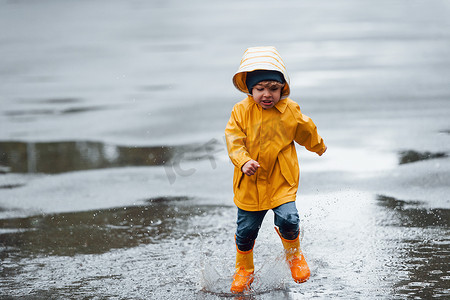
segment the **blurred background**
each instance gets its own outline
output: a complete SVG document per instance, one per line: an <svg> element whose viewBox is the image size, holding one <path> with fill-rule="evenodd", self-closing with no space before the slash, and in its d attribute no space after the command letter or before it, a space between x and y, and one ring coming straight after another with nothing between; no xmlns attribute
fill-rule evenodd
<svg viewBox="0 0 450 300"><path fill-rule="evenodd" d="M281 244L273 230L271 214L267 216L255 247L256 281L248 297L256 299L362 298L366 299L447 298L449 289L450 127L450 3L445 0L419 1L399 0L291 1L142 1L0 0L0 258L0 295L5 298L174 299L215 299L227 297L234 265L234 237L236 210L232 200L232 170L224 142L224 129L234 104L246 96L235 89L231 80L246 47L275 45L284 59L291 79L291 99L299 103L303 113L314 120L329 149L321 158L299 147L300 186L296 203L302 218L303 249L314 273L308 283L297 285L291 281L281 260Z"/></svg>

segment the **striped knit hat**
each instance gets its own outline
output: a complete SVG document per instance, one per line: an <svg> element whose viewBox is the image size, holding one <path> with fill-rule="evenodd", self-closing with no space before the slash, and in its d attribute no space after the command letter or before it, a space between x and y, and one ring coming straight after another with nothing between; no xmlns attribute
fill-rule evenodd
<svg viewBox="0 0 450 300"><path fill-rule="evenodd" d="M289 88L290 81L286 71L286 68L282 59L275 47L269 46L267 47L252 47L247 49L244 53L238 70L233 77L233 83L238 90L247 94L250 94L246 83L247 73L257 70L271 70L281 72L283 75L286 83L282 91L282 95L281 99L287 98L290 93L290 86Z"/></svg>

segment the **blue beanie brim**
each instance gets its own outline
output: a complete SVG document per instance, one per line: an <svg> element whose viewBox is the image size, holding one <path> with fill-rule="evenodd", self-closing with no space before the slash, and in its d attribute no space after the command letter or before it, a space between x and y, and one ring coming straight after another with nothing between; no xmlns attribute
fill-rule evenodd
<svg viewBox="0 0 450 300"><path fill-rule="evenodd" d="M251 95L253 87L262 81L276 81L281 83L285 83L285 80L283 75L281 72L272 70L254 70L256 71L248 72L246 78L246 83L248 90L248 91Z"/></svg>

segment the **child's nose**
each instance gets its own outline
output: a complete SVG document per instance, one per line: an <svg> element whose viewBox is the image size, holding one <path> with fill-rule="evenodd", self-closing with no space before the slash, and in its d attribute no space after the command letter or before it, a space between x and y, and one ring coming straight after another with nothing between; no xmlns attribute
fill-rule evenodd
<svg viewBox="0 0 450 300"><path fill-rule="evenodd" d="M264 97L270 97L271 95L270 91L267 89L265 89L264 91L264 95L263 93Z"/></svg>

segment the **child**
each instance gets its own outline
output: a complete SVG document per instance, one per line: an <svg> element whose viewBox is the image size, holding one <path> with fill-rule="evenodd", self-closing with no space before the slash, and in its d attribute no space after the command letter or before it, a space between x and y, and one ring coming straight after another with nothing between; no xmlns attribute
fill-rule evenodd
<svg viewBox="0 0 450 300"><path fill-rule="evenodd" d="M234 201L238 208L236 233L235 238L237 251L236 258L236 268L231 289L234 294L248 289L253 281L254 266L253 261L253 246L264 217L268 210L272 209L275 215L275 229L280 237L286 253L286 259L290 267L293 279L298 283L306 281L310 275L310 271L299 245L299 217L295 203L299 180L299 166L294 141L303 146L308 150L322 155L327 149L312 120L301 113L299 105L287 97L290 93L289 80L284 63L275 47L253 47L245 50L238 72L232 77L235 87L249 96L235 105L225 131L229 157L235 166L233 179Z"/></svg>

